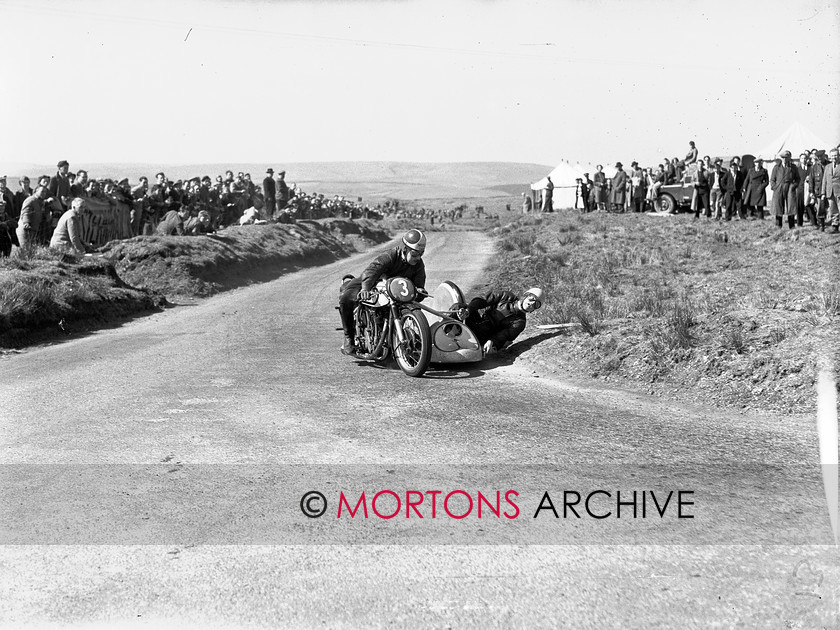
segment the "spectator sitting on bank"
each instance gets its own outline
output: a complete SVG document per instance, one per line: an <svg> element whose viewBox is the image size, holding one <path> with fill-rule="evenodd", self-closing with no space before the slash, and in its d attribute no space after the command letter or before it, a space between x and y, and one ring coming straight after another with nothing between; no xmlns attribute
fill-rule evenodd
<svg viewBox="0 0 840 630"><path fill-rule="evenodd" d="M50 240L49 247L82 256L89 250L90 246L85 244L81 238L82 233L81 214L85 206L85 200L77 197L73 199L69 209L62 214L54 231Z"/></svg>
<svg viewBox="0 0 840 630"><path fill-rule="evenodd" d="M252 206L246 209L243 213L239 220L239 225L260 224L266 223L266 221L259 219L260 213L256 208Z"/></svg>
<svg viewBox="0 0 840 630"><path fill-rule="evenodd" d="M199 235L214 234L215 232L212 226L210 213L204 209L198 212L198 217L191 217L186 220L184 224L184 230L187 235Z"/></svg>
<svg viewBox="0 0 840 630"><path fill-rule="evenodd" d="M155 233L159 235L185 235L184 222L189 216L189 211L187 207L181 207L177 210L171 210L166 213L164 217L158 225Z"/></svg>

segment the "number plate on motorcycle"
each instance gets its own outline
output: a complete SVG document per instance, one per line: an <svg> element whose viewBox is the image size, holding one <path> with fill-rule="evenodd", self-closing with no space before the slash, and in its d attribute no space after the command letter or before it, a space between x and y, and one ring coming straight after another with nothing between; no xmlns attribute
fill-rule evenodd
<svg viewBox="0 0 840 630"><path fill-rule="evenodd" d="M392 298L400 302L409 302L414 300L416 292L415 288L412 282L406 278L399 277L393 278L388 281L388 291Z"/></svg>

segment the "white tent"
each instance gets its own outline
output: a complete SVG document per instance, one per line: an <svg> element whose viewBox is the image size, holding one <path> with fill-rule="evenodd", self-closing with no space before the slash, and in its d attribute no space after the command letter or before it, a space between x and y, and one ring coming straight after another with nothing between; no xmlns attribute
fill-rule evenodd
<svg viewBox="0 0 840 630"><path fill-rule="evenodd" d="M783 151L787 150L791 152L793 158L795 159L804 151L809 151L814 148L828 150L829 145L797 121L795 122L783 133L756 153L756 157L760 157L766 160L773 160Z"/></svg>
<svg viewBox="0 0 840 630"><path fill-rule="evenodd" d="M561 161L547 176L531 185L531 190L541 192L545 190L549 176L554 184L553 205L555 210L571 208L575 207L577 184L576 179L583 179L584 173L589 173L590 179L594 176L596 169L594 165L586 165L579 162L573 165L566 161ZM603 170L607 177L611 178L616 172L616 168L608 167ZM578 208L583 208L582 200L578 200ZM541 196L537 201L537 210L541 204Z"/></svg>
<svg viewBox="0 0 840 630"><path fill-rule="evenodd" d="M554 185L553 200L553 206L555 210L569 208L574 208L575 204L577 185L576 180L582 178L584 170L578 170L566 161L562 161L545 177L535 183L531 184L531 189L535 191L543 191L546 187L549 176ZM538 209L541 202L538 199Z"/></svg>

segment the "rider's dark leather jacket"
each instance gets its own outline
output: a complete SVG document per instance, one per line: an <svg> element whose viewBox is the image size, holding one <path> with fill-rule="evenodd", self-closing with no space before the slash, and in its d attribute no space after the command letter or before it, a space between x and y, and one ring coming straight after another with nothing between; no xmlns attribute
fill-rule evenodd
<svg viewBox="0 0 840 630"><path fill-rule="evenodd" d="M426 276L425 267L422 259L415 265L411 265L402 258L400 246L380 255L372 261L361 275L362 291L369 291L374 288L377 282L382 278L404 277L412 281L416 288L425 288Z"/></svg>
<svg viewBox="0 0 840 630"><path fill-rule="evenodd" d="M500 349L514 340L526 327L526 312L520 309L518 297L510 291L490 292L486 296L473 298L468 305L470 314L465 323L474 331L482 344L491 339L495 347ZM478 312L484 310L483 316Z"/></svg>

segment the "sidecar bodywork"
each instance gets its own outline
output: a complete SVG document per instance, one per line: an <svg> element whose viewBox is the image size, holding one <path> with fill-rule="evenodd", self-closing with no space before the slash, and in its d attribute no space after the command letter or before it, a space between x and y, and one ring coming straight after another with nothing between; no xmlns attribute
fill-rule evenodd
<svg viewBox="0 0 840 630"><path fill-rule="evenodd" d="M468 328L466 324L452 317L442 317L426 310L422 310L429 323L433 342L431 358L431 363L463 363L480 361L483 357L482 349L474 333ZM444 281L422 304L438 311L448 311L456 304L465 304L464 296L458 287L452 282Z"/></svg>

